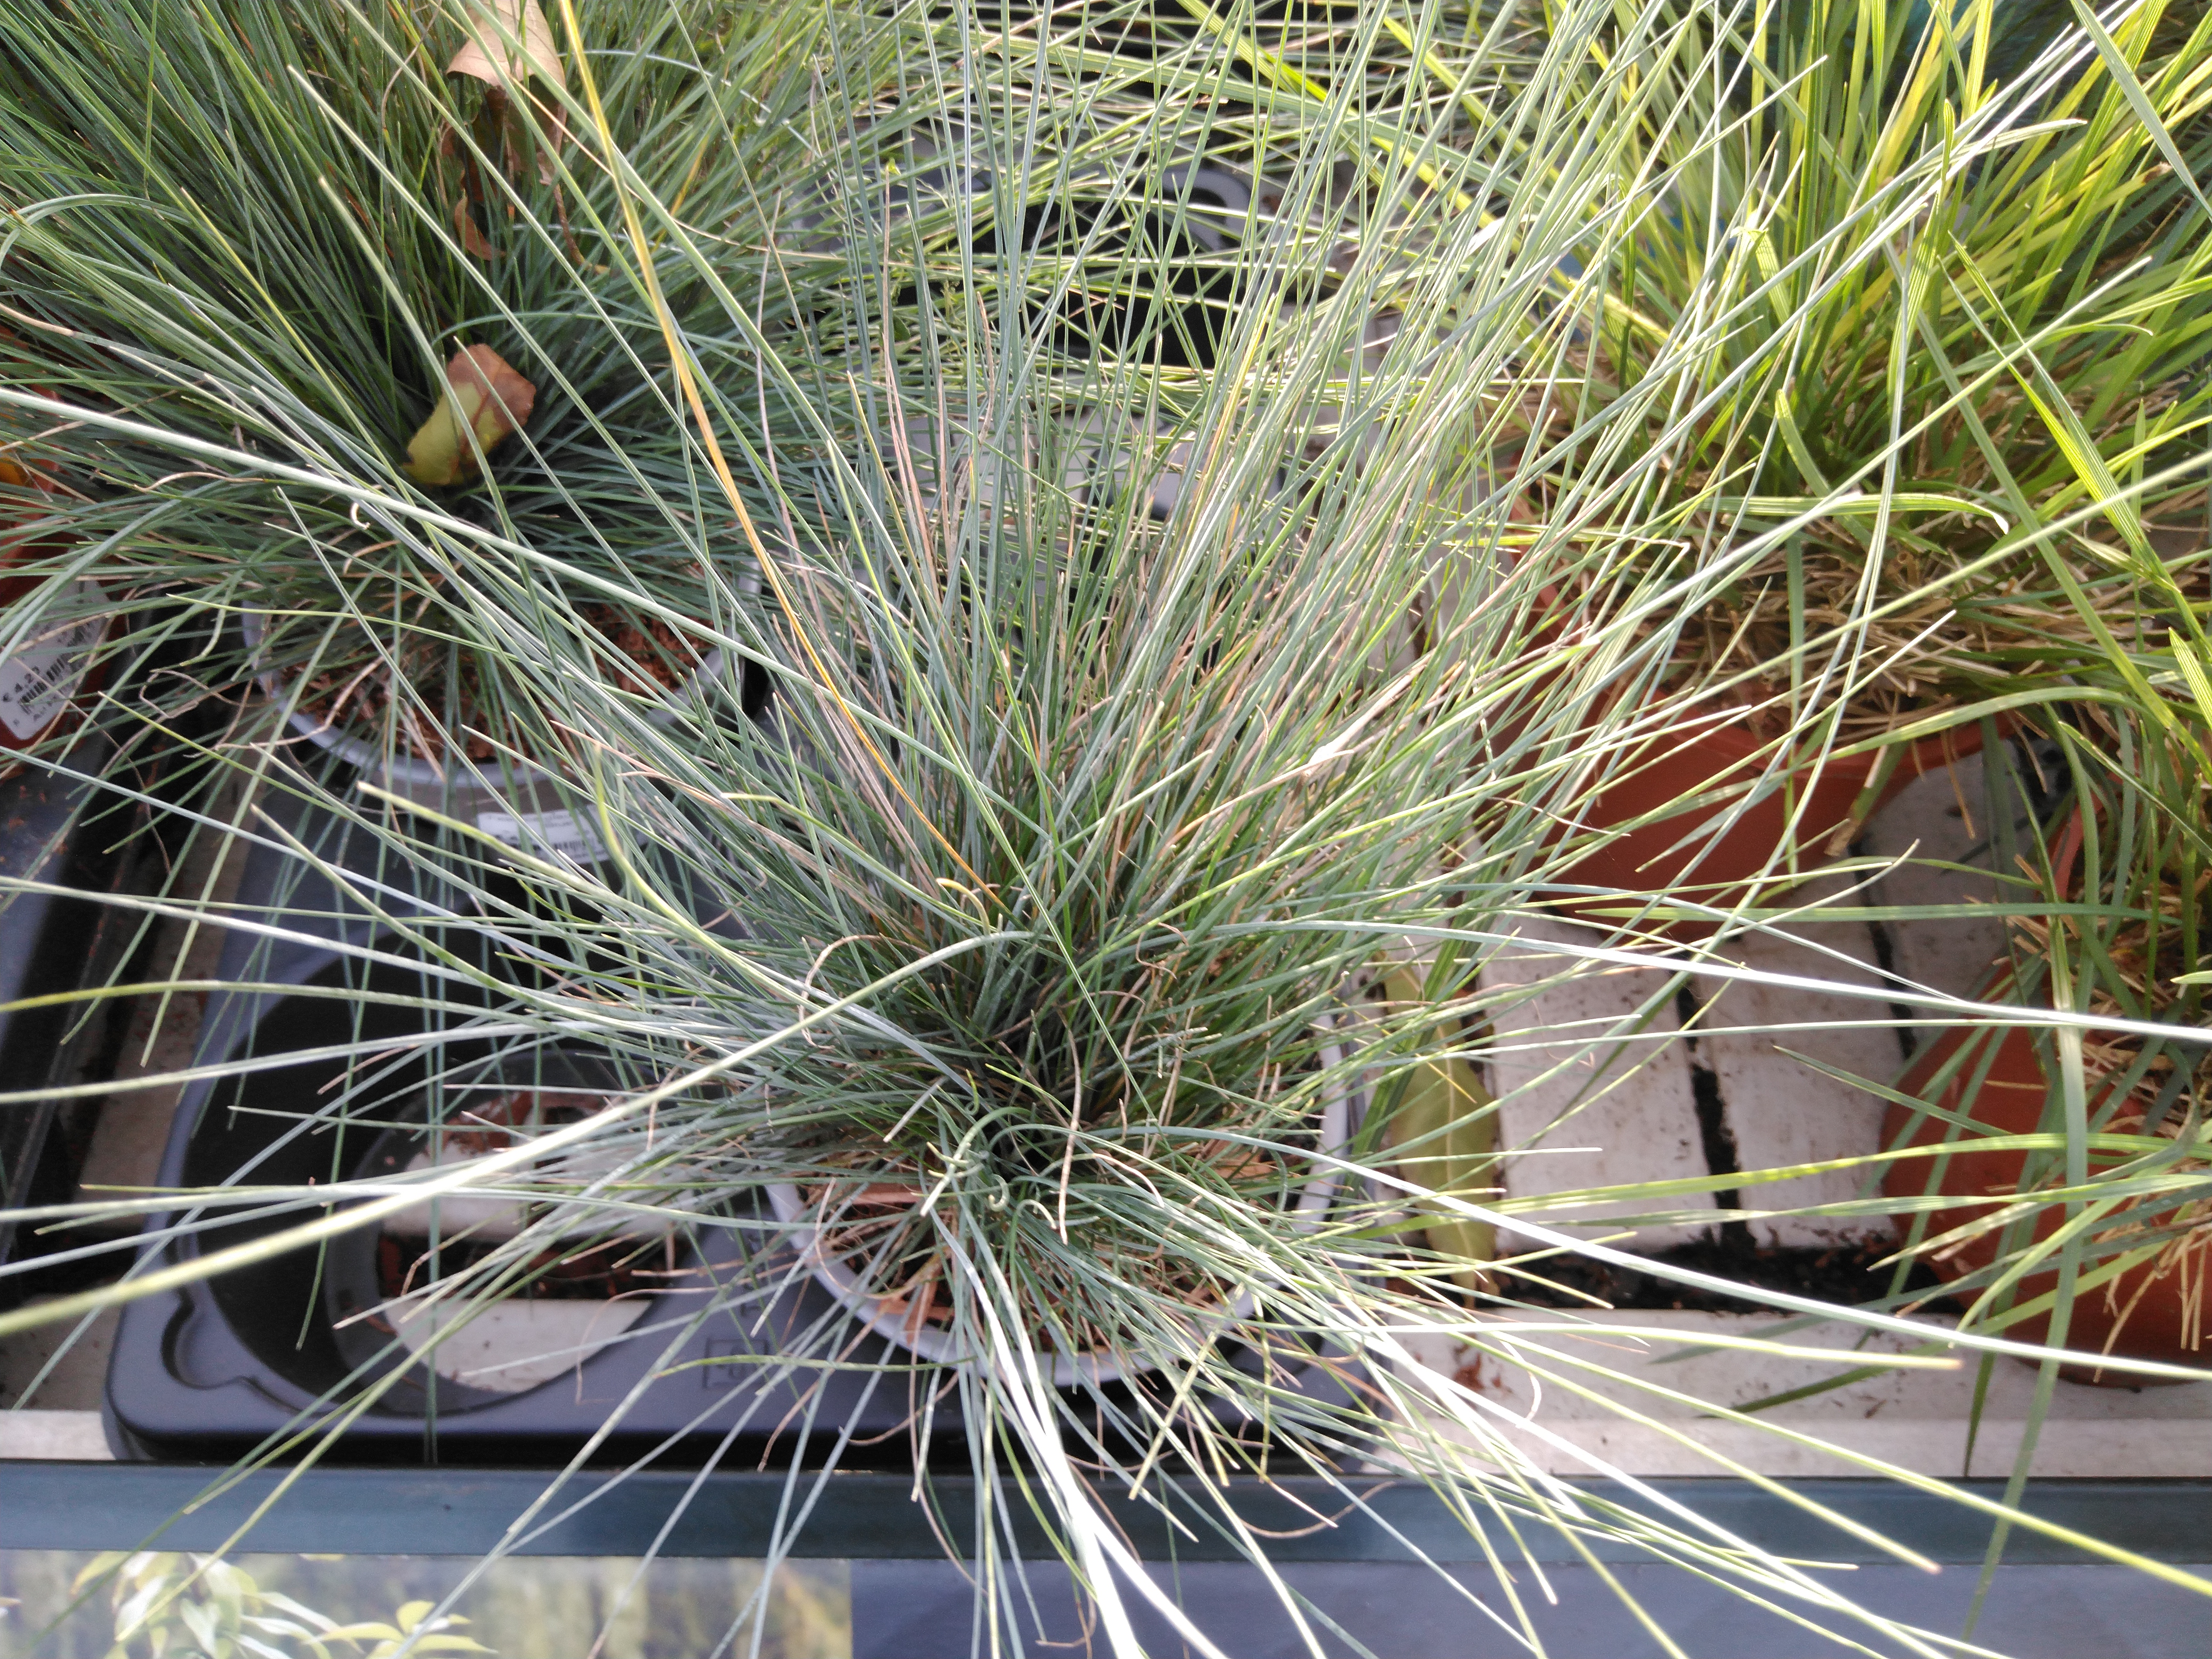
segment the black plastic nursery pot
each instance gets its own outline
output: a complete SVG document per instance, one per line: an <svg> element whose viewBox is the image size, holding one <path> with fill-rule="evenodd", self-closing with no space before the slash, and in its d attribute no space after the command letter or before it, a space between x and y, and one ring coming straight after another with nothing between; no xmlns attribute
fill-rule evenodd
<svg viewBox="0 0 2212 1659"><path fill-rule="evenodd" d="M565 1458L620 1414L611 1459L672 1440L709 1449L727 1441L756 1456L793 1455L823 1423L887 1435L904 1419L863 1373L817 1375L764 1387L750 1359L774 1352L776 1332L830 1305L800 1274L782 1295L759 1293L715 1316L702 1311L715 1289L758 1278L758 1236L713 1217L660 1249L651 1267L612 1283L529 1286L489 1312L489 1329L447 1333L427 1361L357 1312L380 1299L378 1232L343 1235L127 1304L120 1312L103 1407L112 1445L125 1457L228 1462L289 1428L343 1421L342 1439L330 1455L353 1461L544 1462ZM227 937L204 1021L198 1060L254 1062L232 1076L199 1079L180 1099L157 1181L164 1186L301 1184L392 1171L421 1146L427 1117L439 1109L425 1086L434 1064L424 1036L480 1012L484 994L391 961L364 964L356 951L388 943L371 904L421 910L446 904L418 872L386 868L374 839L279 791L264 800L276 833L245 854L235 913L264 925ZM139 1272L249 1243L312 1215L263 1216L167 1237L185 1214L157 1216L149 1224ZM579 1357L527 1376L491 1368L497 1326L562 1326L574 1340L566 1345L505 1332L507 1348L575 1346ZM557 1113L588 1054L562 1056L522 1080ZM444 933L444 944L489 966L488 938L463 919ZM486 1044L447 1041L434 1065L446 1073L489 1060ZM415 1006L365 1001L346 992L409 998ZM372 1382L401 1373L373 1402L363 1400Z"/></svg>
<svg viewBox="0 0 2212 1659"><path fill-rule="evenodd" d="M184 665L207 644L207 627L158 605L134 614L127 628L102 620L0 660L0 878L34 884L0 893L0 1091L21 1093L107 1082L120 1049L125 1005L82 994L134 972L126 958L149 947L154 931L145 911L126 902L157 891L195 832L191 818L160 811L201 789L208 777L191 756L230 716L229 704L194 690ZM92 1094L0 1104L0 1212L73 1201L100 1108ZM91 1261L41 1266L0 1278L0 1309L40 1294L75 1291L105 1268ZM94 1241L94 1233L45 1234L0 1214L0 1264L16 1264ZM0 576L0 610L36 583Z"/></svg>
<svg viewBox="0 0 2212 1659"><path fill-rule="evenodd" d="M1227 269L1210 264L1232 246L1252 196L1244 181L1221 167L1201 164L1170 168L1158 178L1159 197L1187 202L1187 216L1178 223L1157 209L1133 214L1115 204L1042 204L1028 210L1020 230L1020 246L1025 252L1073 256L1081 248L1099 254L1127 254L1142 267L1157 260L1157 279L1139 276L1134 294L1092 295L1079 284L1059 303L1052 333L1055 348L1084 359L1102 353L1155 360L1163 367L1212 369L1229 327L1230 307L1241 297ZM975 254L988 258L998 252L998 237L987 232L976 240Z"/></svg>
<svg viewBox="0 0 2212 1659"><path fill-rule="evenodd" d="M80 780L61 777L20 758L27 750L69 748L75 766L96 775L112 757L112 747L85 726L88 705L106 677L110 664L94 650L107 631L106 618L88 616L26 641L0 658L0 876L97 892L113 886L129 861L109 844L122 839L115 813L88 814L94 789ZM49 892L0 893L0 1009L19 1000L65 994L90 982L94 968L106 968L96 902ZM68 1079L83 1057L83 1024L58 1005L39 1009L0 1012L0 1089L25 1091ZM47 1149L58 1106L52 1101L0 1108L0 1212L41 1201L66 1201L73 1182ZM28 503L0 501L0 629L7 628L13 608L54 579L9 574L17 567L60 551L57 544L8 533L33 514L52 487L44 473L0 455L0 490L28 493ZM0 1264L12 1261L18 1246L19 1225L0 1218ZM20 1293L0 1279L0 1306Z"/></svg>

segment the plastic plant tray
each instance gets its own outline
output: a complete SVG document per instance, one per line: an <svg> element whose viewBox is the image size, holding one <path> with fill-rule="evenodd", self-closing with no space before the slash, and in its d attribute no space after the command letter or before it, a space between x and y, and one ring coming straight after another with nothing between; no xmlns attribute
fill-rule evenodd
<svg viewBox="0 0 2212 1659"><path fill-rule="evenodd" d="M770 1224L756 1216L709 1218L683 1238L684 1279L650 1299L623 1334L535 1385L486 1398L484 1390L404 1384L345 1422L337 1456L383 1462L424 1459L546 1463L567 1456L621 1414L600 1449L610 1459L653 1449L692 1462L737 1445L752 1461L823 1456L837 1442L840 1466L913 1467L916 1407L932 1401L925 1462L967 1468L958 1395L949 1370L925 1365L854 1323L809 1351L838 1363L793 1371L772 1366L781 1334L849 1320L827 1291L775 1246ZM327 1297L336 1255L308 1247L124 1305L103 1402L110 1443L122 1457L203 1460L235 1457L304 1420L336 1421L359 1382L360 1341L341 1342ZM349 879L375 883L386 913L399 902L379 870L373 840L332 819L277 803L270 809L324 869L264 840L248 854L234 902L242 915L283 927L285 937L239 929L228 939L218 975L236 988L211 995L201 1039L201 1065L388 1038L397 1047L430 1024L421 1012L312 994L343 984L422 997L433 983L391 962L366 966L353 949L376 940L378 925ZM345 1062L325 1058L198 1081L185 1094L173 1121L158 1179L165 1188L244 1183L300 1184L354 1170L386 1122L303 1133L299 1118L328 1100ZM140 1270L240 1243L279 1223L236 1223L147 1245ZM461 951L486 948L462 918L446 927L447 947ZM379 1087L382 1099L400 1096L409 1060L394 1058ZM1304 1385L1334 1389L1327 1368L1315 1366ZM442 1017L459 1020L471 1006L455 999ZM709 1279L729 1306L710 1312ZM155 1216L148 1231L157 1235L177 1217Z"/></svg>
<svg viewBox="0 0 2212 1659"><path fill-rule="evenodd" d="M141 884L159 857L136 806L85 780L27 767L0 781L0 876L72 890L20 890L0 895L0 1005L64 996L98 983L118 963L140 918L101 899ZM98 1079L104 1068L103 1022L87 1006L58 1002L0 1012L0 1087L13 1092ZM57 1129L63 1103L51 1099L0 1107L0 1212L71 1199L74 1187L73 1159ZM88 776L98 773L112 751L95 733L76 745L70 763ZM34 1249L20 1224L0 1215L0 1263L16 1261ZM20 1300L21 1278L0 1279L0 1307Z"/></svg>

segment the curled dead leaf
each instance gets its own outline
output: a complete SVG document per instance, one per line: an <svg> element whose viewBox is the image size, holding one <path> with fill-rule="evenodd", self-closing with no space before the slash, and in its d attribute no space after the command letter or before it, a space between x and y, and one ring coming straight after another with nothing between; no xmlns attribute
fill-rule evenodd
<svg viewBox="0 0 2212 1659"><path fill-rule="evenodd" d="M479 228L474 214L474 204L469 192L465 191L454 199L453 214L455 232L465 251L471 256L487 261L500 257Z"/></svg>
<svg viewBox="0 0 2212 1659"><path fill-rule="evenodd" d="M486 455L527 422L534 404L535 386L489 347L478 344L458 350L446 366L447 395L410 440L405 471L418 483L431 488L449 487L464 482L477 471L477 448Z"/></svg>
<svg viewBox="0 0 2212 1659"><path fill-rule="evenodd" d="M565 70L550 24L537 0L464 0L468 40L447 63L447 74L469 76L491 86L507 87L536 73L558 86L565 81Z"/></svg>
<svg viewBox="0 0 2212 1659"><path fill-rule="evenodd" d="M566 70L548 20L537 0L459 0L466 39L446 65L447 76L473 78L486 88L483 110L472 123L477 146L514 179L533 154L539 183L550 185L556 181L552 154L567 143L566 117L557 100L531 91L532 81L562 86ZM467 254L484 260L499 257L477 221L492 202L473 155L463 156L450 130L440 143L441 174L450 162L459 161L462 178L452 211L457 235ZM533 136L525 106L533 114L538 131Z"/></svg>

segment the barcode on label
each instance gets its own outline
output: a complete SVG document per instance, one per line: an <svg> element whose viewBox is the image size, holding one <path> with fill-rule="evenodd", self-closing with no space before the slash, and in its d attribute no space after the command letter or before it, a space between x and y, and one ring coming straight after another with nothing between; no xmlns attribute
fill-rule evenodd
<svg viewBox="0 0 2212 1659"><path fill-rule="evenodd" d="M88 617L34 640L0 662L0 724L16 742L29 742L45 731L64 710L89 670L92 653L105 632L105 618ZM80 592L92 584L79 583Z"/></svg>
<svg viewBox="0 0 2212 1659"><path fill-rule="evenodd" d="M606 858L606 848L593 826L565 809L538 814L512 814L490 811L477 814L477 828L504 844L540 857L551 854L584 864L595 864Z"/></svg>

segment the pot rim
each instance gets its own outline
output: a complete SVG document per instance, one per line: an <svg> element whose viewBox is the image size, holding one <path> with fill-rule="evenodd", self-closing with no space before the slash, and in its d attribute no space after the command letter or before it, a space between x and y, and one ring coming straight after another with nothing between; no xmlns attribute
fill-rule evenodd
<svg viewBox="0 0 2212 1659"><path fill-rule="evenodd" d="M570 781L568 774L502 755L482 763L461 757L446 764L416 756L390 753L337 726L295 709L287 715L286 725L295 734L368 775L419 788L442 788L451 782L462 788L483 783L486 765L496 772L501 788L524 783L556 783ZM730 654L719 645L701 657L697 669L678 687L671 689L660 706L647 712L647 719L657 726L672 726L678 716L677 703L696 700L699 689L726 676ZM269 611L257 607L242 610L240 622L252 657L258 658ZM271 699L280 699L287 680L276 670L256 672L254 680Z"/></svg>
<svg viewBox="0 0 2212 1659"><path fill-rule="evenodd" d="M851 1267L823 1248L822 1227L802 1220L807 1205L794 1183L775 1183L765 1188L775 1219L785 1224L782 1236L796 1243L814 1279L872 1332L927 1360L957 1369L974 1369L979 1357L961 1352L950 1332L924 1325L884 1306L889 1299L866 1293ZM1152 1369L1139 1356L1127 1361L1093 1352L1070 1355L1054 1350L1046 1376L1052 1387L1064 1389L1122 1381ZM1317 1227L1342 1182L1342 1171L1331 1166L1316 1174L1300 1188L1293 1212L1302 1233ZM1321 1135L1322 1153L1332 1152L1345 1146L1350 1133L1352 1090L1339 1088L1324 1096ZM1240 1292L1225 1310L1206 1316L1205 1322L1217 1330L1249 1316L1256 1305L1256 1293L1249 1288ZM1343 1063L1344 1044L1333 1042L1317 1051L1325 1066L1332 1069Z"/></svg>

